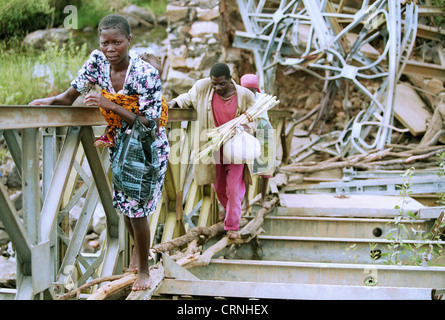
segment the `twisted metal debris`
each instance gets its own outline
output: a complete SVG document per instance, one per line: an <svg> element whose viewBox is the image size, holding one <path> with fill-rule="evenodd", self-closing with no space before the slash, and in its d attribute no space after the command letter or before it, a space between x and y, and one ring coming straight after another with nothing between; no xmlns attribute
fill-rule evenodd
<svg viewBox="0 0 445 320"><path fill-rule="evenodd" d="M348 122L343 132L338 133L334 151L341 155L358 152L365 153L374 148L382 149L390 140L392 130L405 131L393 127L394 110L393 105L396 85L406 64L415 42L418 22L418 5L413 1L377 0L373 2L363 1L360 10L346 14L343 0L337 4L327 0L284 0L280 2L260 0L237 0L246 32L236 31L234 46L253 50L262 89L267 88L266 92L274 94L275 72L278 64L306 72L324 81L324 98L316 121L319 120L324 108L328 108L338 89L345 93L344 106L348 104L348 84L354 85L370 99L369 105L363 105L363 110ZM381 85L375 94L371 93L361 81L374 79L381 80ZM376 40L382 43L383 51L376 54L367 54L365 47ZM345 80L346 88L341 88L341 80Z"/></svg>

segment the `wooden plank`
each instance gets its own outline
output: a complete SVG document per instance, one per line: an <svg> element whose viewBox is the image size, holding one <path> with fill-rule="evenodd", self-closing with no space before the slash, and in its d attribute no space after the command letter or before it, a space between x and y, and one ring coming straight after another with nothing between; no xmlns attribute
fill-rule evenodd
<svg viewBox="0 0 445 320"><path fill-rule="evenodd" d="M212 203L211 198L210 196L204 196L203 199L203 203L201 209L201 210L198 221L198 226L208 226L209 224L209 220L211 207Z"/></svg>
<svg viewBox="0 0 445 320"><path fill-rule="evenodd" d="M162 238L162 242L165 242L170 240L174 238L174 234L177 220L176 219L176 212L174 211L170 211L167 213L167 217L166 221Z"/></svg>
<svg viewBox="0 0 445 320"><path fill-rule="evenodd" d="M445 30L440 29L437 27L428 26L424 25L419 25L418 24L416 37L418 38L422 38L431 40L436 41L441 41L445 39Z"/></svg>
<svg viewBox="0 0 445 320"><path fill-rule="evenodd" d="M420 5L419 8L419 16L424 16L428 17L435 16L443 16L445 13L445 6L437 5Z"/></svg>
<svg viewBox="0 0 445 320"><path fill-rule="evenodd" d="M426 132L426 125L427 121L432 116L425 103L411 86L401 83L396 86L396 95L394 103L394 108L395 116L402 124L408 128L413 136L417 136Z"/></svg>

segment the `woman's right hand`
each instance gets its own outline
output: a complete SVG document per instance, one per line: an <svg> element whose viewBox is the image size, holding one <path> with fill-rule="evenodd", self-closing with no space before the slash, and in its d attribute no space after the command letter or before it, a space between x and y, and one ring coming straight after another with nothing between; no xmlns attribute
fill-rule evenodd
<svg viewBox="0 0 445 320"><path fill-rule="evenodd" d="M29 103L29 105L52 105L54 101L54 97L47 97L49 98L36 99Z"/></svg>
<svg viewBox="0 0 445 320"><path fill-rule="evenodd" d="M73 103L77 98L80 94L77 90L70 86L66 91L56 96L48 97L40 99L36 99L29 103L29 105L72 105Z"/></svg>

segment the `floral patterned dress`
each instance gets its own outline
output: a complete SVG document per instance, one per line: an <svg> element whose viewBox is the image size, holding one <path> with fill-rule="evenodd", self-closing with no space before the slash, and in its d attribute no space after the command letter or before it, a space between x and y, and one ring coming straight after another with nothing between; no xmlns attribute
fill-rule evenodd
<svg viewBox="0 0 445 320"><path fill-rule="evenodd" d="M162 89L159 72L147 62L138 57L131 58L129 67L123 88L119 93L131 96L135 95L139 95L139 112L148 119L161 117L162 101ZM161 198L170 149L166 133L165 127L160 127L157 138L157 142L160 164L160 171L158 180L152 198L146 204L141 204L117 190L113 188L113 206L130 218L134 218L150 216L155 210ZM110 74L110 64L102 52L96 49L91 54L89 58L84 65L79 71L78 76L70 83L74 88L82 94L88 93L95 84L103 89L111 93L116 93L112 84ZM110 149L110 158L114 155L115 150L112 146ZM120 139L120 133L116 132L116 139Z"/></svg>

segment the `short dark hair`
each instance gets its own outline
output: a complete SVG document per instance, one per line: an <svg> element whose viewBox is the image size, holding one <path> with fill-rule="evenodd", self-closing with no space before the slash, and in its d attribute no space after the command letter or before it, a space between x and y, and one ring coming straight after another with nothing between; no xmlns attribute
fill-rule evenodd
<svg viewBox="0 0 445 320"><path fill-rule="evenodd" d="M223 76L224 76L228 79L231 79L230 70L227 64L223 63L217 63L213 65L210 71L210 77L212 77L212 76L217 78Z"/></svg>
<svg viewBox="0 0 445 320"><path fill-rule="evenodd" d="M100 35L102 31L102 30L113 29L117 29L121 31L127 37L129 37L131 33L131 29L128 21L124 16L117 14L112 14L105 16L100 22L98 26L98 34Z"/></svg>

